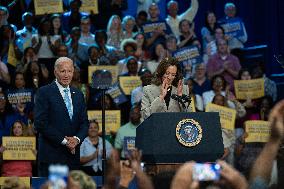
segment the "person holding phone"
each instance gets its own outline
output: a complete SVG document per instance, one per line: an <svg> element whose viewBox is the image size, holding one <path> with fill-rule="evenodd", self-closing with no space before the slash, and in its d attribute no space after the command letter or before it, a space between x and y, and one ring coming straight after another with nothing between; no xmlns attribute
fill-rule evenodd
<svg viewBox="0 0 284 189"><path fill-rule="evenodd" d="M188 87L183 87L182 79L182 73L177 59L167 57L162 60L158 66L153 78L151 85L144 86L143 89L142 105L141 109L142 119L143 121L153 113L158 112L183 112L188 111L188 108L184 107L180 101L172 99L173 94L179 97L183 95L188 95ZM189 104L186 102L185 106Z"/></svg>

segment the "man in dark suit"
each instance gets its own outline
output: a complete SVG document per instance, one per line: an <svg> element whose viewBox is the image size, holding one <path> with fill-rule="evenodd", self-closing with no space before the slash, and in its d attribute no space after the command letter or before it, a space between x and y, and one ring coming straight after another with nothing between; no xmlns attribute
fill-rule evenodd
<svg viewBox="0 0 284 189"><path fill-rule="evenodd" d="M88 126L88 122L84 98L82 92L75 88L69 86L73 76L74 68L72 60L66 57L61 57L56 60L54 72L56 78L57 79L50 84L40 88L37 93L35 105L35 123L34 121L35 128L39 134L39 146L38 160L39 176L48 176L48 168L50 164L63 164L68 165L70 170L79 169L80 161L80 143L83 141L87 134Z"/></svg>

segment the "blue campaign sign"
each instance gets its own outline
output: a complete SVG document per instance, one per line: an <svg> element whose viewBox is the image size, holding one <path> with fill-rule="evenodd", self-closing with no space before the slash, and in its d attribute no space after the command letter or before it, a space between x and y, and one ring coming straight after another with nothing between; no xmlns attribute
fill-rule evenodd
<svg viewBox="0 0 284 189"><path fill-rule="evenodd" d="M142 27L143 33L144 33L148 36L149 35L151 36L153 32L159 30L157 29L163 30L166 34L170 34L172 33L170 28L166 22L164 21L157 21L155 22L149 22L145 23Z"/></svg>
<svg viewBox="0 0 284 189"><path fill-rule="evenodd" d="M172 56L178 59L180 63L181 62L191 62L192 66L193 65L197 64L202 63L202 57L198 47L196 45L192 45L176 50L178 51L173 52Z"/></svg>
<svg viewBox="0 0 284 189"><path fill-rule="evenodd" d="M225 34L230 36L233 37L238 38L244 36L244 33L243 22L241 18L235 17L237 18L224 19L220 21L220 25L224 28Z"/></svg>
<svg viewBox="0 0 284 189"><path fill-rule="evenodd" d="M118 83L115 83L110 89L105 92L110 95L117 106L118 105L119 105L127 101L128 100L127 98L121 89Z"/></svg>
<svg viewBox="0 0 284 189"><path fill-rule="evenodd" d="M13 105L19 104L23 104L32 103L33 105L34 99L34 93L32 89L16 89L14 90L8 90L7 92L7 96L9 103Z"/></svg>
<svg viewBox="0 0 284 189"><path fill-rule="evenodd" d="M173 52L172 56L178 59L179 60L182 71L185 78L188 78L193 76L193 71L195 70L195 66L203 62L203 59L199 49L198 46L194 45L190 46L188 46L180 49L174 52Z"/></svg>
<svg viewBox="0 0 284 189"><path fill-rule="evenodd" d="M129 158L131 154L131 151L135 149L135 139L136 137L125 136L124 138L124 142L123 147L126 159L127 158Z"/></svg>

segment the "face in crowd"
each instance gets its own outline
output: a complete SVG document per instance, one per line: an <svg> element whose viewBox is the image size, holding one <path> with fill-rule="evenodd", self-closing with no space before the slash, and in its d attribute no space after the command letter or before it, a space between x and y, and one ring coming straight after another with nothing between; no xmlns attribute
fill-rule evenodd
<svg viewBox="0 0 284 189"><path fill-rule="evenodd" d="M154 3L150 5L148 11L149 14L151 19L155 19L159 18L160 12L159 8L157 4Z"/></svg>
<svg viewBox="0 0 284 189"><path fill-rule="evenodd" d="M97 137L99 132L99 126L97 122L90 122L88 130L88 136L91 137Z"/></svg>

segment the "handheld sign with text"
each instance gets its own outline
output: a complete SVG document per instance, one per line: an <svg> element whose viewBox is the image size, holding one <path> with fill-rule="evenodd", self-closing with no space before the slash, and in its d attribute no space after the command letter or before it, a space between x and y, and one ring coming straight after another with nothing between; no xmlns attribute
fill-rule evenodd
<svg viewBox="0 0 284 189"><path fill-rule="evenodd" d="M270 134L270 124L268 121L264 121L252 120L250 121L246 121L245 124L245 130L248 135L248 137L244 139L246 143L255 142L267 142L269 138Z"/></svg>
<svg viewBox="0 0 284 189"><path fill-rule="evenodd" d="M142 85L142 82L139 76L120 76L119 78L119 82L120 86L123 91L125 95L131 95L132 90Z"/></svg>
<svg viewBox="0 0 284 189"><path fill-rule="evenodd" d="M19 181L20 181L27 187L25 188L30 188L31 184L30 182L31 178L29 177L18 177L15 179L19 179ZM5 180L10 178L12 177L0 177L0 187L1 189L4 184Z"/></svg>
<svg viewBox="0 0 284 189"><path fill-rule="evenodd" d="M234 85L236 97L238 99L244 100L248 98L252 99L256 99L264 96L264 79L262 78L258 79L246 80L234 80Z"/></svg>
<svg viewBox="0 0 284 189"><path fill-rule="evenodd" d="M178 59L179 62L190 61L192 65L193 65L197 64L202 63L202 57L200 53L199 49L196 45L192 45L180 49L174 52L173 52L172 56Z"/></svg>
<svg viewBox="0 0 284 189"><path fill-rule="evenodd" d="M118 83L117 83L113 85L110 89L105 92L110 95L116 105L119 105L129 100L127 98L121 89Z"/></svg>
<svg viewBox="0 0 284 189"><path fill-rule="evenodd" d="M123 146L124 152L126 154L124 154L126 158L129 158L131 154L131 151L135 149L135 139L136 137L125 136L124 138L124 142Z"/></svg>
<svg viewBox="0 0 284 189"><path fill-rule="evenodd" d="M106 132L108 134L112 131L116 132L120 127L121 125L121 119L120 110L107 110L106 112L105 110ZM96 119L98 121L100 127L101 126L102 124L102 111L98 110L96 112L96 110L94 111L89 111L87 112L88 116L88 120ZM102 131L101 127L100 128L100 131Z"/></svg>
<svg viewBox="0 0 284 189"><path fill-rule="evenodd" d="M7 92L7 96L9 103L13 105L20 104L33 104L34 100L33 98L34 94L33 90L31 89L21 89L19 90L8 90Z"/></svg>
<svg viewBox="0 0 284 189"><path fill-rule="evenodd" d="M193 76L193 71L195 70L195 66L198 64L202 63L202 57L200 53L199 48L195 45L191 45L193 46L188 46L180 49L172 53L172 56L176 58L177 58L180 63L185 79Z"/></svg>
<svg viewBox="0 0 284 189"><path fill-rule="evenodd" d="M36 141L35 137L3 137L2 140L3 147L5 147L5 149L3 153L3 160L36 160Z"/></svg>
<svg viewBox="0 0 284 189"><path fill-rule="evenodd" d="M98 14L99 13L98 8L98 1L96 0L81 0L82 2L82 6L80 7L80 11L90 13L92 10L94 14Z"/></svg>
<svg viewBox="0 0 284 189"><path fill-rule="evenodd" d="M146 23L142 26L143 32L144 33L146 34L153 33L153 32L158 30L159 29L165 31L167 31L167 25L165 21L158 21L156 22L152 22Z"/></svg>
<svg viewBox="0 0 284 189"><path fill-rule="evenodd" d="M220 21L220 25L224 28L225 34L226 35L237 38L242 37L245 35L243 26L242 21L240 18L231 18L229 19L224 19Z"/></svg>
<svg viewBox="0 0 284 189"><path fill-rule="evenodd" d="M96 70L106 70L110 72L112 76L112 83L113 85L116 81L117 82L118 71L118 67L116 66L100 65L98 66L89 66L88 69L88 80L89 84L92 84L92 80L93 74Z"/></svg>
<svg viewBox="0 0 284 189"><path fill-rule="evenodd" d="M235 124L236 114L236 110L222 106L217 105L215 104L209 103L206 107L206 112L219 112L220 119L221 125L222 128L230 130L234 130Z"/></svg>
<svg viewBox="0 0 284 189"><path fill-rule="evenodd" d="M36 15L40 15L56 13L62 13L63 11L63 4L61 0L34 0L35 12Z"/></svg>

